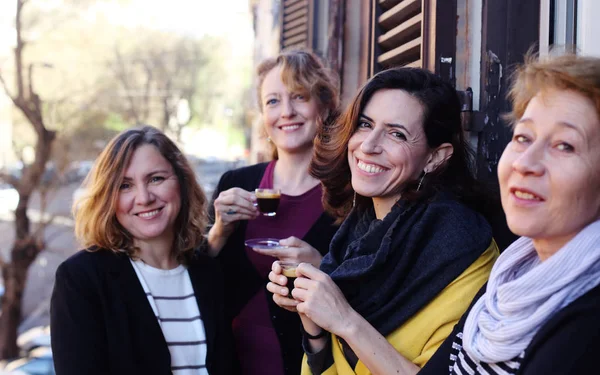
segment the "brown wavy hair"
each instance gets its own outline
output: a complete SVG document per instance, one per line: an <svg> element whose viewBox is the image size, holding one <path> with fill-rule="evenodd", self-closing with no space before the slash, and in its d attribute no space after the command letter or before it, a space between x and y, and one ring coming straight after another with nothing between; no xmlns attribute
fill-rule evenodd
<svg viewBox="0 0 600 375"><path fill-rule="evenodd" d="M119 190L126 169L134 152L143 145L153 145L171 165L179 181L181 201L181 208L174 225L176 230L173 249L179 261L184 264L188 262L194 250L202 241L207 222L207 198L196 180L195 174L187 159L171 139L156 128L149 126L144 126L123 131L111 140L95 162L94 166L84 181L85 194L73 204L73 214L75 218L75 234L80 243L90 251L104 249L119 253L125 252L134 259L140 251L134 245L132 236L116 219Z"/></svg>
<svg viewBox="0 0 600 375"><path fill-rule="evenodd" d="M266 76L271 70L278 66L282 66L282 74L281 78L286 87L292 92L304 94L307 98L315 98L318 110L318 116L316 120L319 127L323 124L330 122L338 115L339 101L339 79L338 75L326 67L322 60L309 50L296 48L282 51L276 58L269 58L261 62L257 68L258 83L257 88L257 96L258 106L262 114L263 106L261 92L263 83ZM277 149L273 147L272 159L277 159Z"/></svg>
<svg viewBox="0 0 600 375"><path fill-rule="evenodd" d="M419 180L411 181L402 193L402 199L412 201L432 197L437 192L443 190L452 192L459 200L473 209L487 216L492 214L493 206L488 204L487 191L476 179L471 167L474 159L474 153L465 138L461 123L459 98L454 88L433 73L417 68L392 68L376 74L361 88L345 111L335 123L320 129L315 141L313 158L309 168L310 175L322 181L324 193L323 202L325 209L341 221L348 215L352 208L354 200L357 208L364 209L373 204L371 199L355 194L351 184L351 175L348 160L348 143L357 128L360 116L368 102L377 91L385 89L398 89L406 92L418 100L424 106L423 126L428 146L433 149L444 143L450 143L453 147L453 153L445 163L424 177L421 188L418 189Z"/></svg>
<svg viewBox="0 0 600 375"><path fill-rule="evenodd" d="M540 92L551 89L575 91L592 100L595 105L598 114L600 117L600 58L578 56L571 53L550 56L541 58L531 51L525 56L525 62L514 71L513 78L513 83L509 94L509 98L513 105L513 110L507 115L507 119L513 124L522 117L531 99Z"/></svg>

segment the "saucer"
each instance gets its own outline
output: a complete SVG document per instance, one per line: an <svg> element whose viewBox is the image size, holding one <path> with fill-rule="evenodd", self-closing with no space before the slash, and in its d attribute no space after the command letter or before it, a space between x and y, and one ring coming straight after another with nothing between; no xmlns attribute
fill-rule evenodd
<svg viewBox="0 0 600 375"><path fill-rule="evenodd" d="M284 249L289 246L279 245L279 239L271 238L255 238L257 239L252 239L245 241L245 245L253 249L258 250L273 250Z"/></svg>

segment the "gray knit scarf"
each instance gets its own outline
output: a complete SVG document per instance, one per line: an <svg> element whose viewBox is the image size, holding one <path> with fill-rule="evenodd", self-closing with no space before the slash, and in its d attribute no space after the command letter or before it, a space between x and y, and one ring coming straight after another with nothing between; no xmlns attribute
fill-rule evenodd
<svg viewBox="0 0 600 375"><path fill-rule="evenodd" d="M535 250L531 239L523 237L517 240L503 252L496 262L491 273L485 294L475 303L466 320L463 335L463 348L469 356L482 362L489 363L503 362L513 359L526 349L535 334L555 313L598 285L600 281L600 219L587 226L556 253L545 261L541 262Z"/></svg>

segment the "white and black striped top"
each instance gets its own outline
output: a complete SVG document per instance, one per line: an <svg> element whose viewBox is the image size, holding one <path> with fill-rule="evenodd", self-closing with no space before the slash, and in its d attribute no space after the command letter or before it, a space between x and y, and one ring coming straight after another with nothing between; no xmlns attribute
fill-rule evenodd
<svg viewBox="0 0 600 375"><path fill-rule="evenodd" d="M473 375L477 374L486 375L513 375L517 373L524 356L524 351L516 358L509 361L498 363L484 363L470 357L465 351L462 346L463 333L459 332L456 336L452 344L452 348L450 354L450 358L449 375Z"/></svg>
<svg viewBox="0 0 600 375"><path fill-rule="evenodd" d="M187 270L183 265L171 270L165 270L152 267L139 260L131 261L160 325L171 355L171 369L174 375L208 375L205 362L207 348L205 330L196 300L190 278Z"/></svg>

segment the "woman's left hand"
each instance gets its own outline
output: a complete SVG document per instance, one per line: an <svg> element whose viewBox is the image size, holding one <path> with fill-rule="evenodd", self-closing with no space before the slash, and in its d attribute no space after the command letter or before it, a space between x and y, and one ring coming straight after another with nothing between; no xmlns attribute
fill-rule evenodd
<svg viewBox="0 0 600 375"><path fill-rule="evenodd" d="M279 241L280 245L287 246L286 248L269 250L255 249L253 250L261 254L275 257L282 261L301 263L309 263L316 267L319 266L323 257L316 249L306 242L293 236Z"/></svg>
<svg viewBox="0 0 600 375"><path fill-rule="evenodd" d="M299 265L295 273L299 276L295 281L292 295L296 300L300 302L296 307L298 312L305 315L317 325L328 331L344 338L352 328L355 320L353 319L356 313L349 304L339 288L333 281L330 276L309 264L304 263Z"/></svg>

